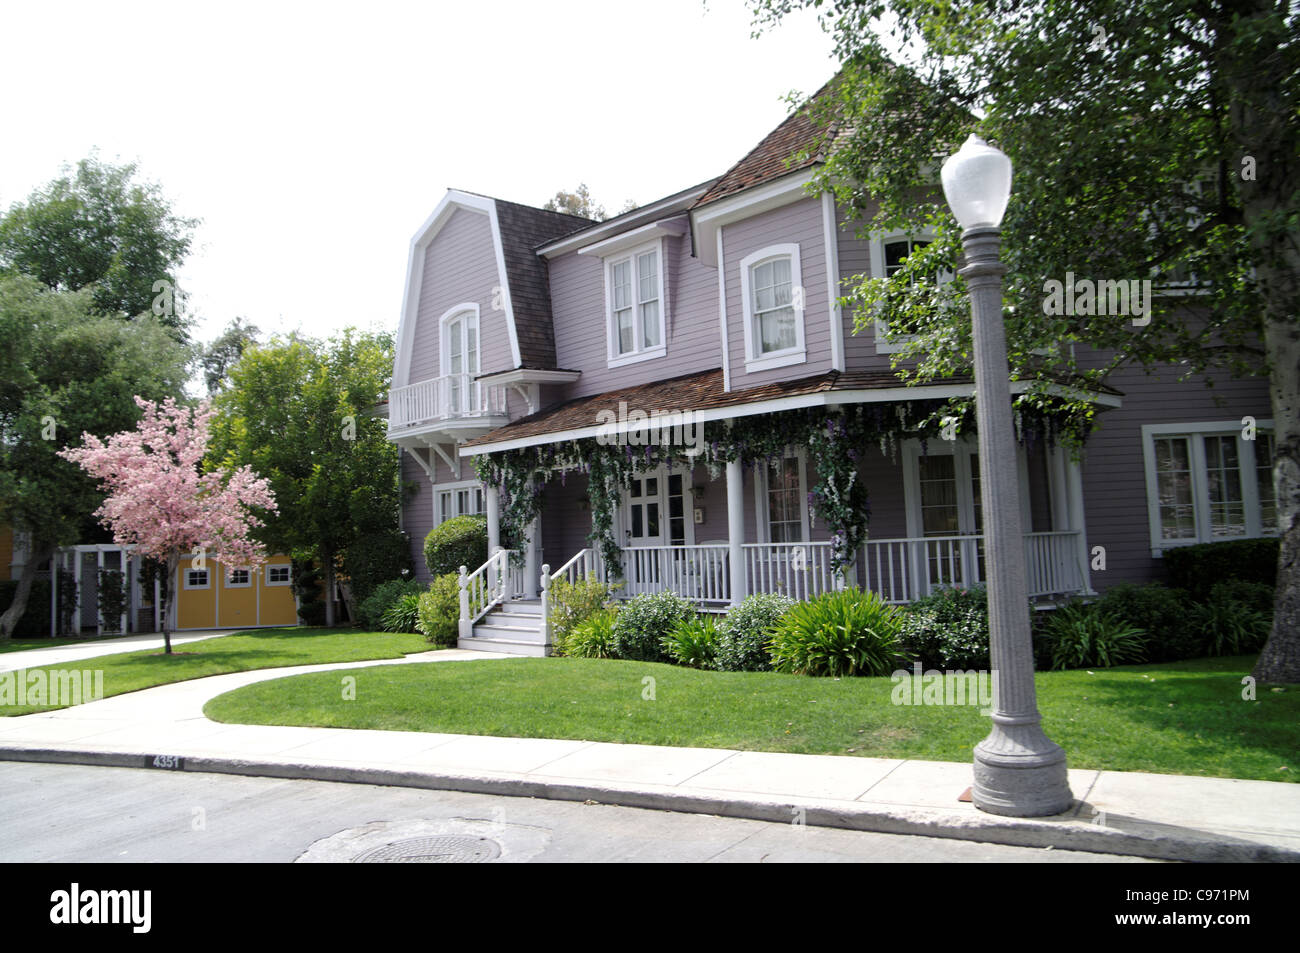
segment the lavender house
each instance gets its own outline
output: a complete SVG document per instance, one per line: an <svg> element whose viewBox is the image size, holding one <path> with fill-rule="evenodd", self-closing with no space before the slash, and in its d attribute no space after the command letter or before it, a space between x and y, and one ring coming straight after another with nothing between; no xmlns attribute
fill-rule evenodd
<svg viewBox="0 0 1300 953"><path fill-rule="evenodd" d="M940 586L978 584L983 573L977 450L974 436L923 440L906 429L936 404L974 391L969 378L905 389L890 367L891 344L875 323L854 334L854 315L837 305L841 282L857 274L887 275L912 248L907 236L882 234L859 240L830 195L807 193L815 161L789 163L815 132L805 115L795 113L722 176L601 223L459 191L449 192L412 240L389 411L389 437L402 449L404 478L419 486L402 513L420 571L422 539L440 521L466 512L487 514L491 551L513 546L469 573L470 610L462 621L462 644L532 655L546 651L538 594L551 578L595 572L621 576L623 596L669 588L718 609L760 590L806 597L846 583L873 589L892 602L910 601ZM1044 601L1162 576L1161 553L1171 546L1276 533L1269 464L1273 452L1266 381L1180 382L1172 369L1148 376L1139 369L1113 376L1108 389L1088 395L1104 411L1081 464L1031 430L1012 461L1020 476L1030 594ZM866 533L846 535L824 517L828 495L853 498L814 427L848 420L856 492L870 498ZM518 498L539 493L530 521L520 524ZM737 450L733 433L764 444L762 455ZM497 479L480 482L475 463L487 463ZM1254 418L1257 440L1243 435L1245 417ZM594 447L604 447L605 463L592 467ZM534 488L520 490L523 469Z"/></svg>

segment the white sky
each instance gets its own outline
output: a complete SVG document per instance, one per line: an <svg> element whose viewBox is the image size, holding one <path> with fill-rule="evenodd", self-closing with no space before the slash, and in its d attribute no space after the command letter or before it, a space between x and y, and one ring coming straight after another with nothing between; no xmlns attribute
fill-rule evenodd
<svg viewBox="0 0 1300 953"><path fill-rule="evenodd" d="M703 0L408 3L74 3L44 2L5 6L0 14L0 87L6 90L5 142L0 145L0 207L6 208L95 148L107 162L138 161L143 177L160 183L179 214L201 218L191 259L181 275L200 340L210 340L237 314L270 332L298 329L321 336L348 325L396 328L410 238L450 186L535 205L583 181L612 215L629 199L643 204L722 173L786 116L784 92L812 92L835 72L831 39L803 12L755 40L743 0Z"/></svg>

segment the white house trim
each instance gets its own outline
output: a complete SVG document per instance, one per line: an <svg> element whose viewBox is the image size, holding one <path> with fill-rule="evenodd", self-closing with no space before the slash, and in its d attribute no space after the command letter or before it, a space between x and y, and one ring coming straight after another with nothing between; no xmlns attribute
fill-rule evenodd
<svg viewBox="0 0 1300 953"><path fill-rule="evenodd" d="M613 368L667 356L668 314L665 274L667 267L662 236L635 246L623 246L620 251L602 259L605 290L605 320L607 336L607 367ZM642 347L643 329L640 315L638 257L652 251L656 254L656 263L660 344L648 348ZM625 261L629 263L634 350L624 354L617 353L617 332L614 325L612 267Z"/></svg>
<svg viewBox="0 0 1300 953"><path fill-rule="evenodd" d="M609 257L647 244L655 240L670 237L680 237L687 231L688 225L687 217L682 215L652 223L578 249L576 254Z"/></svg>
<svg viewBox="0 0 1300 953"><path fill-rule="evenodd" d="M450 375L450 353L447 348L446 326L451 320L468 312L472 313L475 321L475 364L482 371L482 327L479 304L473 302L464 302L447 309L438 320L439 334L439 362L441 376Z"/></svg>
<svg viewBox="0 0 1300 953"><path fill-rule="evenodd" d="M930 385L873 389L851 389L805 394L695 411L694 419L704 422L811 407L855 403L871 403L975 397L974 384L958 385ZM645 427L644 421L623 421L528 436L473 446L462 446L459 451L462 458L505 450L628 432ZM1048 386L1048 394L1082 396L1102 406L1121 407L1121 400L1114 395L1090 394L1078 389L1053 384ZM1032 381L1011 381L1010 392L1014 395L1028 390Z"/></svg>
<svg viewBox="0 0 1300 953"><path fill-rule="evenodd" d="M593 223L593 227L583 229L575 234L554 241L538 248L538 254L547 259L593 244L605 237L638 227L646 221L662 215L675 207L684 207L701 197L717 180L711 180L599 224Z"/></svg>
<svg viewBox="0 0 1300 953"><path fill-rule="evenodd" d="M1240 418L1214 422L1170 423L1142 425L1141 432L1151 551L1153 557L1160 558L1167 549L1214 541L1255 538L1274 535L1262 529L1258 490L1255 478L1255 448L1253 442L1243 438ZM1203 439L1189 441L1189 462L1196 535L1192 539L1166 540L1161 535L1159 500L1154 448L1154 438L1172 436L1198 437L1236 434L1239 472L1245 521L1244 535L1237 537L1213 537L1210 533L1211 521ZM1272 418L1256 421L1256 430L1276 433Z"/></svg>
<svg viewBox="0 0 1300 953"><path fill-rule="evenodd" d="M734 195L716 200L692 212L695 241L694 245L701 261L708 266L717 266L718 262L714 260L715 234L722 226L810 197L805 187L812 181L814 171L810 169L784 176L770 183L750 188Z"/></svg>
<svg viewBox="0 0 1300 953"><path fill-rule="evenodd" d="M719 226L716 231L719 312L724 392L730 392L730 357L726 299L726 278L723 240L723 227Z"/></svg>
<svg viewBox="0 0 1300 953"><path fill-rule="evenodd" d="M805 294L801 274L800 247L797 243L782 243L764 247L744 257L739 263L742 304L746 372L750 373L805 362L807 358L803 306ZM791 260L792 307L795 315L795 346L765 354L760 353L760 339L755 327L750 274L753 267L767 261L787 257Z"/></svg>
<svg viewBox="0 0 1300 953"><path fill-rule="evenodd" d="M886 277L885 245L897 241L906 239L910 242L933 242L936 236L932 230L926 229L914 234L898 230L872 234L869 241L871 274L873 278L882 279ZM914 337L910 336L890 342L886 340L887 324L878 317L874 322L874 340L876 353L882 354L899 352Z"/></svg>
<svg viewBox="0 0 1300 953"><path fill-rule="evenodd" d="M435 209L417 231L411 241L401 315L398 328L393 385L394 389L409 384L411 354L418 317L421 285L424 279L423 267L426 250L438 233L458 209L486 215L490 224L498 275L501 303L504 312L514 366L518 367L522 364L495 200L490 198L450 189Z"/></svg>
<svg viewBox="0 0 1300 953"><path fill-rule="evenodd" d="M836 223L836 208L833 195L829 192L822 192L823 233L825 249L828 293L828 315L832 356L832 369L843 372L846 368L842 310L839 304L840 290L840 273L838 253L838 229Z"/></svg>

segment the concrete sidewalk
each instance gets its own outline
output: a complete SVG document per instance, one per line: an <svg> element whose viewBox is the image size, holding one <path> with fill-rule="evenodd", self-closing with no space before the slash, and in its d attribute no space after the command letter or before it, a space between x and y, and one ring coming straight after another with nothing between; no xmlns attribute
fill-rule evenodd
<svg viewBox="0 0 1300 953"><path fill-rule="evenodd" d="M160 634L152 633L102 639L80 644L65 645L56 644L0 654L0 672L53 664L66 664L100 656L163 648L164 640ZM201 632L182 635L173 633L171 640L173 647L220 636L230 635L242 630L205 630Z"/></svg>
<svg viewBox="0 0 1300 953"><path fill-rule="evenodd" d="M958 799L973 781L971 764L615 744L584 741L321 728L226 725L207 720L201 710L209 699L244 685L304 672L365 667L426 662L486 664L506 656L447 649L391 660L244 672L167 685L49 713L0 719L0 759L126 766L352 782L575 800L890 833L918 834L997 843L1195 861L1300 861L1300 784L1087 770L1069 772L1076 803L1067 814L1045 819L1013 819L985 814Z"/></svg>

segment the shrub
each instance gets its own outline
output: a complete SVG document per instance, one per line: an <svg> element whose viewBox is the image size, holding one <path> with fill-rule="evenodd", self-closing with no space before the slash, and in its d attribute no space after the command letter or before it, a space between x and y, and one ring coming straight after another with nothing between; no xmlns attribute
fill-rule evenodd
<svg viewBox="0 0 1300 953"><path fill-rule="evenodd" d="M772 664L775 671L822 676L884 675L911 660L898 638L903 618L900 610L885 603L877 593L851 589L826 593L813 600L795 605L777 625L771 643Z"/></svg>
<svg viewBox="0 0 1300 953"><path fill-rule="evenodd" d="M1280 540L1276 536L1253 539L1232 540L1174 548L1165 551L1163 556L1171 586L1186 589L1197 602L1208 601L1210 592L1216 582L1231 579L1238 579L1272 586L1276 583Z"/></svg>
<svg viewBox="0 0 1300 953"><path fill-rule="evenodd" d="M1227 584L1221 583L1212 588L1209 602L1192 607L1186 626L1201 639L1207 653L1211 655L1235 655L1258 651L1269 636L1272 620L1271 612L1262 611L1258 606L1263 599L1258 584L1237 582Z"/></svg>
<svg viewBox="0 0 1300 953"><path fill-rule="evenodd" d="M1221 601L1238 603L1272 618L1275 600L1275 589L1273 585L1252 582L1244 580L1225 580L1214 585L1210 591L1209 602Z"/></svg>
<svg viewBox="0 0 1300 953"><path fill-rule="evenodd" d="M292 562L292 584L299 601L298 616L302 623L309 626L319 626L325 624L326 610L323 593L323 574L310 559L294 558Z"/></svg>
<svg viewBox="0 0 1300 953"><path fill-rule="evenodd" d="M401 595L391 604L382 617L382 626L385 631L392 632L417 633L419 620L420 602L421 595L408 593Z"/></svg>
<svg viewBox="0 0 1300 953"><path fill-rule="evenodd" d="M771 657L767 647L777 623L796 603L786 595L761 593L751 595L738 604L730 607L722 624L718 626L719 632L715 663L718 669L724 671L771 671Z"/></svg>
<svg viewBox="0 0 1300 953"><path fill-rule="evenodd" d="M615 657L637 661L668 661L662 645L662 641L675 627L677 623L694 617L695 611L692 603L674 592L664 591L659 593L638 595L624 604L613 623L613 653Z"/></svg>
<svg viewBox="0 0 1300 953"><path fill-rule="evenodd" d="M419 581L412 579L393 579L376 586L367 598L357 604L357 624L367 631L376 631L383 627L384 617L389 610L402 596L411 595L418 596L424 592L425 588Z"/></svg>
<svg viewBox="0 0 1300 953"><path fill-rule="evenodd" d="M552 583L548 594L553 646L552 650L555 655L568 655L566 646L569 635L577 626L608 606L612 595L621 585L604 583L590 575L573 584L563 578Z"/></svg>
<svg viewBox="0 0 1300 953"><path fill-rule="evenodd" d="M987 594L983 586L969 589L942 589L903 608L900 637L905 649L916 657L926 668L945 669L988 669L990 664L990 648Z"/></svg>
<svg viewBox="0 0 1300 953"><path fill-rule="evenodd" d="M1057 670L1069 668L1107 667L1141 661L1145 658L1145 632L1140 628L1131 625L1113 613L1080 601L1074 601L1054 611L1043 627L1050 654L1050 667Z"/></svg>
<svg viewBox="0 0 1300 953"><path fill-rule="evenodd" d="M18 619L12 634L14 638L40 638L49 637L51 633L51 585L48 578L34 578L31 584L24 614ZM79 621L73 619L76 596L75 573L61 569L58 589L61 617L59 629L61 633L74 634L80 631ZM12 603L20 581L16 580L0 580L0 613L8 609Z"/></svg>
<svg viewBox="0 0 1300 953"><path fill-rule="evenodd" d="M1185 590L1170 589L1159 583L1140 585L1125 583L1109 589L1094 603L1100 611L1109 612L1130 625L1144 629L1147 641L1146 652L1148 661L1162 662L1201 657L1204 653L1204 640L1187 624L1190 596Z"/></svg>
<svg viewBox="0 0 1300 953"><path fill-rule="evenodd" d="M681 665L701 669L714 667L721 628L712 616L703 616L678 622L672 631L662 639L662 647L666 654Z"/></svg>
<svg viewBox="0 0 1300 953"><path fill-rule="evenodd" d="M413 569L409 537L404 533L395 530L387 532L367 532L358 537L343 555L343 570L350 582L353 595L358 607L358 622L362 616L360 604L370 597L382 584L402 578L404 571L409 575ZM377 623L363 623L370 629Z"/></svg>
<svg viewBox="0 0 1300 953"><path fill-rule="evenodd" d="M459 582L457 573L448 573L439 576L430 584L428 590L419 596L416 629L429 642L446 647L455 647L459 637Z"/></svg>
<svg viewBox="0 0 1300 953"><path fill-rule="evenodd" d="M99 571L98 590L98 610L104 633L115 634L119 633L122 616L128 613L129 605L129 593L124 572L115 570L104 569ZM48 612L49 599L47 595L45 605Z"/></svg>
<svg viewBox="0 0 1300 953"><path fill-rule="evenodd" d="M429 533L424 544L424 554L430 574L436 578L448 573L458 573L460 567L465 566L471 573L487 561L487 530L486 517L479 515L463 515L447 519Z"/></svg>
<svg viewBox="0 0 1300 953"><path fill-rule="evenodd" d="M565 649L568 656L578 658L614 658L614 625L618 610L611 608L604 608L595 612L582 622L573 627L566 637Z"/></svg>

